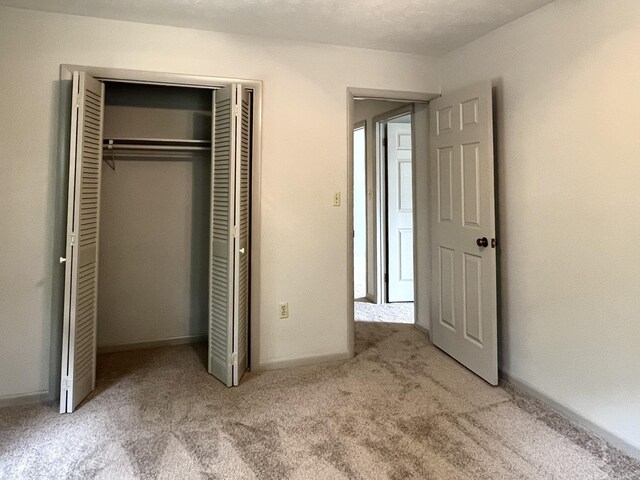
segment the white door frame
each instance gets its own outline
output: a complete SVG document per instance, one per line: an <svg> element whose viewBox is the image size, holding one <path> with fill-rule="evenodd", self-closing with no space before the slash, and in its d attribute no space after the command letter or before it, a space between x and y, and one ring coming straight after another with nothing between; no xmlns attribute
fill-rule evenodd
<svg viewBox="0 0 640 480"><path fill-rule="evenodd" d="M347 264L346 287L350 300L353 296L354 272L354 252L352 239L354 222L353 215L353 170L354 166L353 151L354 101L358 99L404 101L414 103L426 103L441 95L431 93L415 92L349 87L347 91L347 226L347 238L351 240L347 242ZM347 346L350 358L354 355L355 343L354 301L347 301ZM413 199L415 205L416 194L415 181L415 166L417 162L413 161L412 165ZM415 251L417 246L415 227L413 232L414 242L414 270L416 261ZM414 311L421 307L417 304L418 296L414 295ZM428 304L423 310L428 316ZM418 284L414 278L414 292ZM428 137L428 130L423 134ZM414 221L416 212L414 207ZM415 146L415 135L413 141Z"/></svg>
<svg viewBox="0 0 640 480"><path fill-rule="evenodd" d="M260 262L261 190L260 192L261 164L262 100L262 81L256 80L146 71L63 64L60 69L61 101L66 100L65 85L71 90L70 85L74 71L83 71L101 81L125 82L210 89L238 83L253 91L253 138L251 168L251 218L250 233L252 243L250 265L254 265L254 272L250 277L250 331L249 362L254 371L259 369L259 310L260 288L258 270ZM59 122L59 141L58 156L60 165L68 166L68 150L69 138L70 110L61 105ZM52 391L59 391L60 371L54 377L59 385ZM66 223L66 208L64 208L65 218L59 221ZM55 343L61 345L61 338L56 338ZM62 249L59 256L64 257L65 253ZM56 345L57 352L60 347Z"/></svg>

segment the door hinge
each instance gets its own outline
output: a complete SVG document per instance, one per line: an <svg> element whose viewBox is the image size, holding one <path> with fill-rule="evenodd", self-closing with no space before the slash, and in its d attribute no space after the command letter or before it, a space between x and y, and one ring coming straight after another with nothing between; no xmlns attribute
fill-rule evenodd
<svg viewBox="0 0 640 480"><path fill-rule="evenodd" d="M491 246L492 248L496 248L497 246L497 242L496 238L492 238L491 241Z"/></svg>
<svg viewBox="0 0 640 480"><path fill-rule="evenodd" d="M388 283L388 275L386 272L384 275L384 282L387 283Z"/></svg>
<svg viewBox="0 0 640 480"><path fill-rule="evenodd" d="M234 114L236 117L239 116L240 111L240 107L239 104L235 104L234 107Z"/></svg>
<svg viewBox="0 0 640 480"><path fill-rule="evenodd" d="M386 137L382 139L382 146L386 148L387 146L387 139Z"/></svg>
<svg viewBox="0 0 640 480"><path fill-rule="evenodd" d="M238 364L238 354L239 353L235 352L231 354L231 356L230 360L233 366L237 366Z"/></svg>
<svg viewBox="0 0 640 480"><path fill-rule="evenodd" d="M75 246L75 236L76 238L75 234L71 234L70 237L70 244L71 246Z"/></svg>
<svg viewBox="0 0 640 480"><path fill-rule="evenodd" d="M233 229L233 234L234 238L237 238L239 235L239 230L238 226L234 226Z"/></svg>
<svg viewBox="0 0 640 480"><path fill-rule="evenodd" d="M63 382L63 388L66 390L70 390L72 385L71 378L67 376L68 377L64 377Z"/></svg>

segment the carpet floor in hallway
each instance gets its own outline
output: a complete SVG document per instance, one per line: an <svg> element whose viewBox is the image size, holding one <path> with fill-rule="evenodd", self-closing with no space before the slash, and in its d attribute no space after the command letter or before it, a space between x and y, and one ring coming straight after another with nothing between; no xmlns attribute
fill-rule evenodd
<svg viewBox="0 0 640 480"><path fill-rule="evenodd" d="M376 322L395 323L414 324L414 302L378 304L374 304L363 300L356 300L354 303L354 317L357 322Z"/></svg>
<svg viewBox="0 0 640 480"><path fill-rule="evenodd" d="M97 390L72 414L59 415L55 404L0 408L0 479L353 479L640 479L640 464L597 437L576 426L542 404L510 388L491 387L433 346L425 335L409 325L358 322L356 326L357 355L351 360L320 365L247 374L239 387L228 389L207 374L205 366L206 347L190 345L100 355Z"/></svg>

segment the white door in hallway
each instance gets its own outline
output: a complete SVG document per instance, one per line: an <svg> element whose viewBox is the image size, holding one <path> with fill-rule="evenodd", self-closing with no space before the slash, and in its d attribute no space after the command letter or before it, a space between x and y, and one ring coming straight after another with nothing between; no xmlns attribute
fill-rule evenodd
<svg viewBox="0 0 640 480"><path fill-rule="evenodd" d="M439 97L430 103L430 182L432 213L430 222L432 255L431 332L434 344L494 386L498 384L497 345L497 289L495 235L495 215L492 94L490 81Z"/></svg>
<svg viewBox="0 0 640 480"><path fill-rule="evenodd" d="M388 189L387 193L388 263L388 291L387 302L412 302L414 297L413 284L413 219L412 196L412 150L411 123L395 123L389 122L387 126L387 179Z"/></svg>

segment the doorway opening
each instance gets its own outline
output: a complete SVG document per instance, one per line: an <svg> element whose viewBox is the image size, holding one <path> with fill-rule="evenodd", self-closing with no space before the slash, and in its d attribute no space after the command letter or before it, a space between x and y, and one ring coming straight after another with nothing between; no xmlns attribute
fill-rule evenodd
<svg viewBox="0 0 640 480"><path fill-rule="evenodd" d="M408 103L408 112L385 111L373 122L376 132L377 159L372 165L379 168L373 177L378 184L366 194L376 196L373 209L368 203L367 218L378 223L376 253L386 248L385 255L378 255L377 270L372 280L368 263L367 298L376 304L393 305L405 295L401 282L393 287L391 274L401 281L407 279L403 262L409 263L406 254L403 260L403 239L401 233L407 227L397 215L403 213L411 198L412 220L411 229L413 276L414 326L428 331L434 344L494 386L498 381L497 342L497 254L493 136L492 86L490 82L480 82L446 95L436 95L356 89L349 89L349 127L348 146L352 148L354 121L362 121L358 117L366 100L394 99ZM349 345L355 345L356 321L360 315L355 304L348 312ZM353 245L349 245L347 279L353 289ZM350 195L354 192L353 151L349 151ZM403 132L402 125L407 119L393 122L410 113L411 128ZM353 228L355 211L350 211L348 219L349 234ZM403 177L409 179L410 191L403 186ZM388 232L384 242L380 240L383 230ZM371 174L366 187L371 188ZM378 288L370 288L377 280ZM386 215L379 214L386 207ZM384 229L378 225L387 222Z"/></svg>
<svg viewBox="0 0 640 480"><path fill-rule="evenodd" d="M388 322L414 324L413 191L412 155L413 103L371 99L359 99L354 101L353 151L353 237L354 267L354 317L356 321Z"/></svg>

